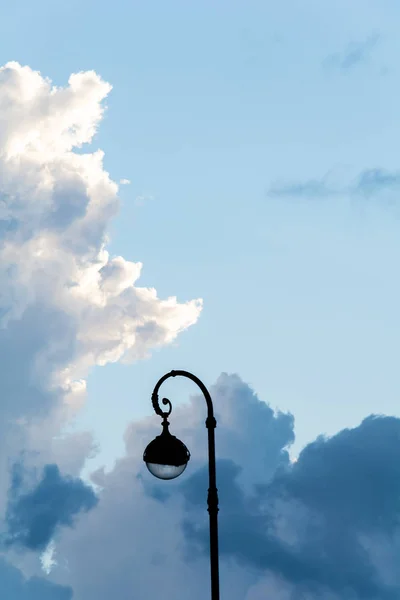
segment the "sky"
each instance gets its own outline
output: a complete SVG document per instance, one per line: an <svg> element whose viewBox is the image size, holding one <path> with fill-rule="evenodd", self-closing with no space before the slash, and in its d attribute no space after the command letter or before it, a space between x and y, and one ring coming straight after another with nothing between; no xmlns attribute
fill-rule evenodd
<svg viewBox="0 0 400 600"><path fill-rule="evenodd" d="M12 600L148 599L167 588L176 600L204 598L209 576L206 517L206 407L193 382L171 379L162 388L173 404L171 426L191 450L191 460L182 478L163 484L151 479L142 460L143 449L160 428L150 401L156 380L173 368L194 372L212 392L217 418L217 477L220 482L221 596L237 600L390 600L399 597L398 554L400 412L397 356L399 335L397 266L400 255L400 171L398 162L399 6L394 0L326 0L163 2L23 1L4 6L0 26L0 378L2 391L0 437L0 586Z"/></svg>

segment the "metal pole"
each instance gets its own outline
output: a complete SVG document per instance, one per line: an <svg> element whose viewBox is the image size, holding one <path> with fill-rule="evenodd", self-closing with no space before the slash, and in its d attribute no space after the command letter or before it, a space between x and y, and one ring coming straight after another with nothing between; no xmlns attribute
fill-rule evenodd
<svg viewBox="0 0 400 600"><path fill-rule="evenodd" d="M165 416L158 402L158 391L162 383L170 377L181 376L188 378L195 382L202 391L207 404L208 414L207 413L206 425L208 432L209 483L207 503L209 515L210 547L211 590L211 600L219 600L219 561L218 538L218 492L216 484L215 434L216 422L214 415L212 399L207 389L201 381L194 375L189 372L181 370L174 370L160 378L153 391L152 398L153 407L157 415ZM170 410L172 409L171 402L164 398L163 403L169 406Z"/></svg>
<svg viewBox="0 0 400 600"><path fill-rule="evenodd" d="M209 475L208 504L210 535L210 557L211 579L211 600L219 600L219 562L218 539L218 493L216 485L215 443L215 433L216 421L214 417L208 417L206 421L206 426L208 430Z"/></svg>

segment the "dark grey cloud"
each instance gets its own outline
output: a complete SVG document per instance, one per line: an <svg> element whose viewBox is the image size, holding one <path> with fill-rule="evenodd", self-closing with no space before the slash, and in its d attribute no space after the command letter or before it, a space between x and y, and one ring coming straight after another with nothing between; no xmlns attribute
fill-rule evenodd
<svg viewBox="0 0 400 600"><path fill-rule="evenodd" d="M293 440L293 416L272 411L237 375L222 374L210 389L217 416L217 477L220 500L220 533L221 587L223 595L235 600L274 597L297 600L399 600L400 580L397 567L400 550L400 418L371 416L354 429L347 429L330 438L321 437L304 448L296 463L290 463L286 448ZM57 558L68 561L68 575L59 567L54 568L54 582L72 585L75 600L93 597L105 600L113 593L123 598L127 590L135 590L135 600L158 596L165 587L178 600L186 598L189 588L192 600L204 598L204 582L208 585L208 518L206 507L208 477L204 398L195 395L189 403L175 408L170 416L171 428L190 448L192 456L185 474L174 482L158 482L149 475L142 461L143 448L160 430L159 418L155 417L131 426L126 434L127 454L111 472L97 472L101 501L96 510L90 511L80 519L78 528L64 527L57 539ZM29 503L19 506L18 516L31 515L35 506L46 505L31 485ZM55 513L68 516L57 520L57 525L72 522L68 515L77 514L82 503L78 499ZM25 516L17 525L17 531L28 531L31 518ZM69 486L56 485L57 493L68 499ZM15 469L13 487L20 489L21 471ZM264 590L254 597L254 588L264 581ZM55 467L50 481L63 479Z"/></svg>
<svg viewBox="0 0 400 600"><path fill-rule="evenodd" d="M281 198L290 197L303 199L318 199L329 198L341 195L345 195L362 198L371 198L376 197L385 198L390 197L397 193L400 189L400 171L392 171L381 168L367 168L359 173L353 180L339 184L334 185L330 184L327 176L317 179L309 179L302 181L276 182L272 184L268 191L268 196L272 197Z"/></svg>
<svg viewBox="0 0 400 600"><path fill-rule="evenodd" d="M293 416L272 411L237 375L222 374L210 391L214 400L218 423L216 435L219 499L221 594L234 600L257 600L268 596L296 600L399 600L398 558L400 551L400 419L389 417L368 417L357 428L345 430L330 438L321 437L304 449L295 464L290 463L286 448L293 440ZM203 397L194 396L189 403L175 408L170 416L171 430L187 444L192 454L187 470L181 478L170 482L158 482L147 472L142 460L143 448L160 430L159 418L155 417L130 426L126 435L127 455L117 463L112 471L97 473L97 481L102 489L98 508L81 517L78 528L64 528L57 541L57 556L68 558L68 577L55 581L73 586L76 600L92 597L103 600L116 593L122 598L127 590L135 590L135 600L156 596L165 588L178 600L186 598L189 589L192 600L204 598L204 585L208 585L209 532L206 502L208 485L207 434L204 424L206 408Z"/></svg>
<svg viewBox="0 0 400 600"><path fill-rule="evenodd" d="M22 463L16 463L13 468L6 518L7 532L5 539L7 545L17 545L32 550L44 551L60 526L72 526L78 513L92 509L97 503L97 498L92 488L85 484L81 479L68 476L62 476L57 465L46 465L43 470L42 478L30 491L24 491L26 474Z"/></svg>
<svg viewBox="0 0 400 600"><path fill-rule="evenodd" d="M1 598L5 600L71 600L73 596L72 588L58 585L39 577L34 577L26 579L18 569L7 563L4 559L0 558L0 582Z"/></svg>
<svg viewBox="0 0 400 600"><path fill-rule="evenodd" d="M365 39L361 41L349 43L343 51L332 54L324 60L323 65L327 68L334 68L346 72L361 64L366 62L370 59L371 53L378 43L380 39L380 35L377 33L373 33Z"/></svg>
<svg viewBox="0 0 400 600"><path fill-rule="evenodd" d="M227 556L265 572L271 572L285 579L297 593L314 593L319 599L324 589L342 599L398 599L400 594L400 580L385 581L366 540L384 539L393 559L398 556L397 536L399 532L400 506L400 418L370 416L358 428L344 430L331 438L321 437L304 449L295 464L278 469L271 482L257 486L254 494L247 495L237 484L238 467L228 461L219 463L218 470L224 507L220 514L221 556ZM191 552L196 543L208 552L208 532L203 522L196 519L194 512L206 480L206 470L196 472L186 483L183 489L191 516L182 523Z"/></svg>

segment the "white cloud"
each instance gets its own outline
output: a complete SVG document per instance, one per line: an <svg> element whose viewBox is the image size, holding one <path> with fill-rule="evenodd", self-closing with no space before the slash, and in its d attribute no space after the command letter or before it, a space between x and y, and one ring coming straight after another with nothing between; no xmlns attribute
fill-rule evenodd
<svg viewBox="0 0 400 600"><path fill-rule="evenodd" d="M1 244L0 248L1 310L0 324L4 329L13 321L21 321L31 308L40 307L45 318L51 319L51 313L61 313L68 323L69 335L64 337L46 330L47 344L31 358L41 377L45 372L48 384L65 387L69 395L82 392L82 383L74 384L90 366L118 360L125 354L134 359L145 357L152 347L171 342L180 332L196 322L201 308L201 301L197 300L181 304L174 298L159 300L155 290L135 286L143 266L120 257L111 257L106 249L108 224L118 209L117 186L103 169L103 153L77 154L72 150L92 140L103 114L103 101L112 88L95 73L89 72L71 75L67 88L56 88L38 73L13 61L0 69L0 156ZM54 370L54 358L65 352L63 357ZM66 348L72 340L74 348Z"/></svg>
<svg viewBox="0 0 400 600"><path fill-rule="evenodd" d="M56 553L55 549L55 545L53 541L51 541L46 549L40 557L41 564L44 572L48 575L50 574L53 567L57 565L57 562L55 558Z"/></svg>
<svg viewBox="0 0 400 600"><path fill-rule="evenodd" d="M74 436L74 451L57 437L61 428L83 405L86 393L85 379L91 367L121 360L137 360L147 357L153 349L171 343L184 330L196 322L201 311L201 299L181 303L174 297L160 300L155 289L137 286L143 264L111 256L107 250L107 232L111 220L119 209L118 186L103 168L103 151L87 152L75 150L92 141L104 114L104 102L112 87L93 71L72 74L66 87L56 87L38 72L13 61L0 68L0 355L2 391L2 418L0 422L0 507L4 506L9 460L23 449L35 449L37 462L50 453L65 466L78 471L93 445L89 434Z"/></svg>

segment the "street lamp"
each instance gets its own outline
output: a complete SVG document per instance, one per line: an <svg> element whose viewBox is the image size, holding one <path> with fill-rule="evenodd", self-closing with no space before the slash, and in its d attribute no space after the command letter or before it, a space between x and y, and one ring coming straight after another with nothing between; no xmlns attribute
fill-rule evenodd
<svg viewBox="0 0 400 600"><path fill-rule="evenodd" d="M172 410L172 403L166 398L161 399L164 406L168 406L167 412L162 410L159 403L158 392L160 387L164 381L171 377L182 376L190 379L198 385L204 396L207 406L207 418L205 423L208 431L209 484L207 501L209 516L210 546L211 586L211 600L219 600L219 568L218 545L218 494L216 484L215 444L215 434L216 420L214 416L213 405L210 394L202 382L194 375L189 372L181 370L174 370L164 375L157 383L152 394L152 402L154 410L162 419L162 433L149 443L143 454L143 458L149 471L156 477L160 479L174 479L183 473L190 458L190 453L185 444L170 433L168 428L169 424L168 418Z"/></svg>

